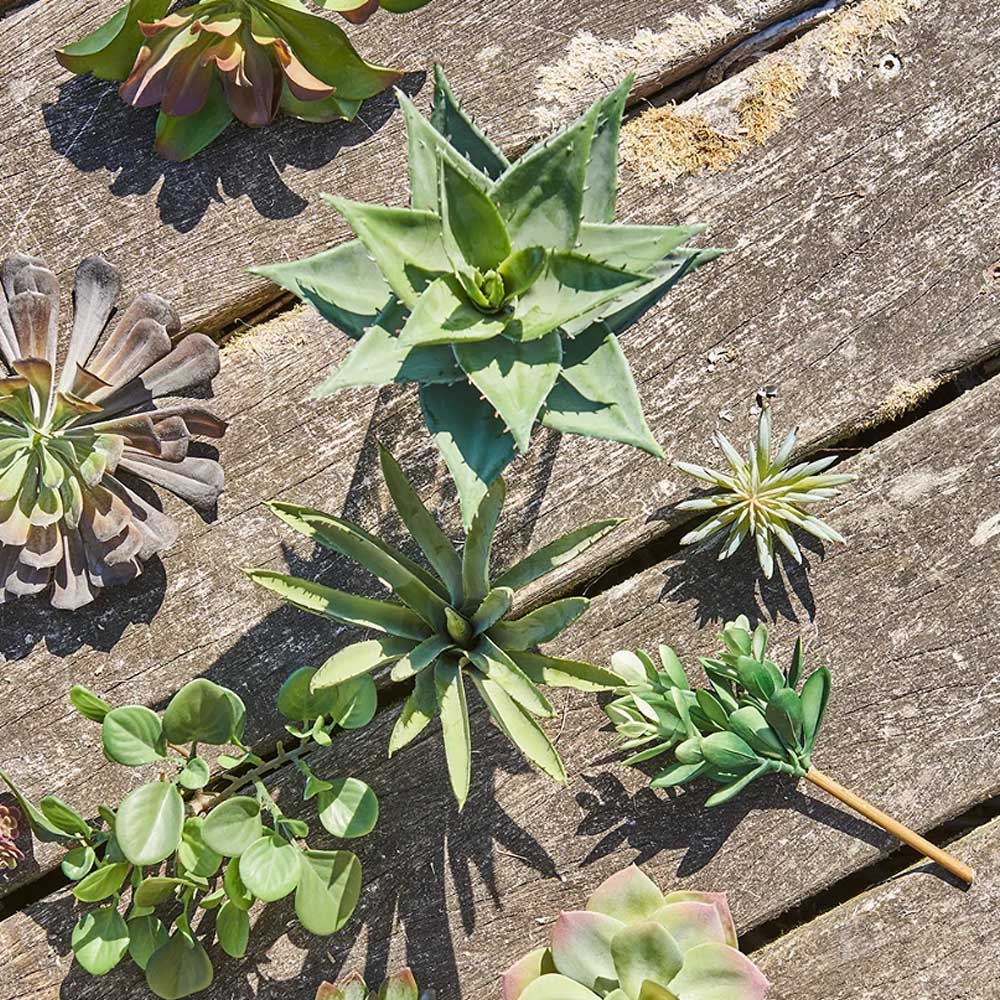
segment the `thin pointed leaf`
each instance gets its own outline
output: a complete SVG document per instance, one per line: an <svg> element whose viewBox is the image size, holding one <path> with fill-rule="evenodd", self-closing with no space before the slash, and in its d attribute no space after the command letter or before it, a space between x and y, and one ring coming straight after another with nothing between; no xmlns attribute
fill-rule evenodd
<svg viewBox="0 0 1000 1000"><path fill-rule="evenodd" d="M460 810L464 807L469 791L471 779L471 740L466 697L461 669L453 664L439 662L435 668L437 696L444 738L447 765L451 786Z"/></svg>
<svg viewBox="0 0 1000 1000"><path fill-rule="evenodd" d="M434 670L423 670L417 676L413 690L405 702L401 713L394 726L389 742L388 753L390 757L415 739L426 727L438 712L438 705Z"/></svg>
<svg viewBox="0 0 1000 1000"><path fill-rule="evenodd" d="M507 587L494 587L486 596L470 620L470 624L474 635L479 635L484 632L506 615L511 606L513 598L513 591Z"/></svg>
<svg viewBox="0 0 1000 1000"><path fill-rule="evenodd" d="M340 650L319 667L311 682L311 689L315 691L325 688L332 687L358 676L369 673L381 666L394 662L414 649L417 644L412 640L388 637L355 643Z"/></svg>
<svg viewBox="0 0 1000 1000"><path fill-rule="evenodd" d="M479 505L468 531L462 555L463 592L467 601L478 603L485 598L490 589L490 556L496 528L506 495L506 488L502 479L498 479L488 490Z"/></svg>
<svg viewBox="0 0 1000 1000"><path fill-rule="evenodd" d="M476 647L467 653L470 660L483 674L498 684L517 702L526 710L539 717L553 717L554 710L546 697L508 654L484 635L480 639Z"/></svg>
<svg viewBox="0 0 1000 1000"><path fill-rule="evenodd" d="M553 657L529 651L510 651L509 656L535 684L557 687L566 687L586 691L597 691L612 690L620 686L622 680L617 674L598 666L585 662Z"/></svg>
<svg viewBox="0 0 1000 1000"><path fill-rule="evenodd" d="M461 107L440 65L435 65L435 87L431 123L436 131L449 141L451 146L478 169L492 178L498 178L509 166L509 162L503 153L478 127Z"/></svg>
<svg viewBox="0 0 1000 1000"><path fill-rule="evenodd" d="M528 650L538 645L551 641L586 611L589 605L589 599L582 597L571 597L556 600L533 611L519 619L502 621L493 626L488 633L493 641L506 650Z"/></svg>
<svg viewBox="0 0 1000 1000"><path fill-rule="evenodd" d="M440 177L440 212L446 247L454 256L456 250L463 261L471 267L484 271L497 268L511 253L511 244L503 221L495 205L486 194L461 171L457 170L446 157L441 157L439 165Z"/></svg>

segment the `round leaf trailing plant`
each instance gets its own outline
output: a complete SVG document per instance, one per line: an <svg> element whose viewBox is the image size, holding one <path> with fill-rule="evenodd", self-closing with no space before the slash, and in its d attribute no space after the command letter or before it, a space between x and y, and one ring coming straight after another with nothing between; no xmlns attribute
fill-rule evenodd
<svg viewBox="0 0 1000 1000"><path fill-rule="evenodd" d="M612 669L627 682L604 709L632 754L624 762L634 766L672 751L675 760L651 779L652 788L672 788L706 778L723 786L706 799L706 807L721 806L765 774L781 774L793 778L805 778L969 883L974 874L968 866L886 815L815 768L812 757L830 693L832 675L824 666L804 677L804 657L801 640L797 640L789 666L783 671L767 656L768 630L762 622L752 631L745 615L725 625L719 639L724 648L718 656L699 660L711 686L693 689L675 652L664 644L659 647L659 668L646 651L620 651L612 657Z"/></svg>
<svg viewBox="0 0 1000 1000"><path fill-rule="evenodd" d="M200 334L181 335L177 312L161 297L146 292L136 297L112 324L111 319L121 284L118 272L101 257L85 258L76 271L73 326L59 364L59 287L55 275L38 259L16 254L0 264L0 360L8 376L0 379L0 602L51 589L51 604L73 610L93 601L99 588L126 583L142 572L142 563L172 545L177 536L176 524L135 490L136 480L165 488L202 511L211 511L223 489L223 472L217 461L188 454L193 437L222 438L227 425L198 403L175 398L210 385L219 368L219 350L212 340Z"/></svg>
<svg viewBox="0 0 1000 1000"><path fill-rule="evenodd" d="M665 894L634 864L607 879L591 896L584 910L561 913L553 926L550 946L533 951L514 964L503 976L503 1000L735 1000L763 1000L770 984L753 962L739 951L736 930L724 894L683 890Z"/></svg>
<svg viewBox="0 0 1000 1000"><path fill-rule="evenodd" d="M269 506L288 525L322 545L355 561L393 589L398 601L362 597L269 570L248 570L250 578L302 609L337 622L376 630L381 636L346 646L323 664L312 679L312 690L318 693L391 664L391 679L401 682L414 677L414 687L390 736L390 756L408 744L438 715L441 721L450 783L460 807L465 805L471 781L471 743L466 684L470 680L499 728L535 766L559 782L567 780L559 754L536 719L553 717L554 710L539 686L569 687L587 691L609 690L621 684L621 677L591 664L542 655L533 648L555 638L588 609L588 598L570 597L554 601L518 618L509 617L515 592L579 555L621 523L614 519L598 521L562 536L491 580L489 555L505 495L504 480L497 480L482 496L460 555L428 511L392 456L380 447L382 473L400 517L427 559L428 569L349 521L308 508L278 501Z"/></svg>
<svg viewBox="0 0 1000 1000"><path fill-rule="evenodd" d="M368 64L355 50L344 32L332 22L311 12L298 0L205 0L170 11L171 0L130 0L107 22L86 37L57 51L58 62L76 74L92 73L101 79L123 81L119 96L135 109L159 105L155 149L169 159L187 160L209 145L235 118L252 128L269 124L280 111L314 123L354 119L363 101L381 92L402 75L401 71ZM317 6L337 12L355 24L366 20L380 7L398 13L417 9L429 0L318 0Z"/></svg>
<svg viewBox="0 0 1000 1000"><path fill-rule="evenodd" d="M279 741L276 756L264 761L244 744L246 709L237 694L206 679L193 680L174 695L161 716L140 705L115 708L82 686L73 687L70 701L83 716L101 724L105 756L127 767L158 765L161 779L133 788L115 809L99 806L100 823L94 825L59 798L49 795L34 806L1 771L0 778L11 788L37 839L68 844L61 871L73 881L76 900L95 906L82 914L70 938L76 959L92 975L104 975L127 955L144 971L151 992L165 1000L176 1000L206 989L213 981L211 922L199 921L197 914L215 910L214 935L224 952L238 959L246 953L250 929L248 912L255 902L273 903L294 893L294 911L300 925L313 934L328 935L338 931L354 912L361 889L361 865L355 853L315 848L309 845L310 827L302 819L285 814L265 783L280 768L294 766L304 779L303 800L314 801L319 824L336 838L351 839L369 834L378 820L378 801L369 786L353 777L324 780L311 770L307 756L317 748L329 746L334 729L366 726L375 713L377 698L372 679L360 676L338 687L311 692L312 669L293 672L278 694L278 708L297 744L289 749ZM224 770L210 786L210 765L199 753L199 745L228 746L236 750L217 757Z"/></svg>
<svg viewBox="0 0 1000 1000"><path fill-rule="evenodd" d="M772 456L772 415L766 392L758 395L759 416L757 436L745 460L723 434L716 432L714 440L726 458L730 471L720 471L685 462L673 463L679 470L716 488L719 492L679 503L677 510L715 511L704 523L681 538L681 545L695 544L725 531L725 537L718 557L720 561L730 557L750 538L755 544L758 562L766 578L771 579L774 569L774 543L776 538L796 562L802 564L802 555L792 530L798 528L821 541L843 543L845 539L822 520L804 509L810 505L831 500L840 494L838 487L857 479L853 474L825 472L838 458L834 455L788 467L797 439L797 430L790 431L776 453Z"/></svg>
<svg viewBox="0 0 1000 1000"><path fill-rule="evenodd" d="M536 422L559 431L624 442L663 456L646 424L632 374L616 338L693 269L721 252L684 246L704 226L615 225L618 133L631 78L593 105L579 120L531 149L512 165L461 109L438 66L432 115L427 121L403 94L397 94L407 122L411 206L398 208L327 198L351 225L358 239L307 259L255 270L315 305L325 317L358 342L348 359L314 393L322 397L347 387L416 381L425 420L456 482L467 528L484 494L517 452L527 452Z"/></svg>
<svg viewBox="0 0 1000 1000"><path fill-rule="evenodd" d="M377 991L369 989L362 975L355 971L334 983L325 982L320 985L314 1000L435 1000L435 990L420 990L410 968L404 968L390 975Z"/></svg>

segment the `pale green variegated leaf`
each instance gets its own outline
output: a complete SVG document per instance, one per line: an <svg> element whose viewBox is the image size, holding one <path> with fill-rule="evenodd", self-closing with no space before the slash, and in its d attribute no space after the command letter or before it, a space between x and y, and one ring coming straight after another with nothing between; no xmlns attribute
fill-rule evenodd
<svg viewBox="0 0 1000 1000"><path fill-rule="evenodd" d="M575 243L581 218L587 162L593 137L597 111L593 107L587 114L554 136L535 146L508 168L495 184L491 196L506 224L513 246L517 248L536 246L567 250Z"/></svg>
<svg viewBox="0 0 1000 1000"><path fill-rule="evenodd" d="M511 253L511 245L504 224L496 207L480 186L468 179L466 172L455 168L447 157L439 154L440 206L444 244L456 268L459 262L484 271L497 268Z"/></svg>
<svg viewBox="0 0 1000 1000"><path fill-rule="evenodd" d="M490 590L490 556L496 528L506 495L506 488L502 479L498 479L487 491L479 505L467 533L462 555L463 594L467 602L479 604Z"/></svg>
<svg viewBox="0 0 1000 1000"><path fill-rule="evenodd" d="M573 688L586 691L598 691L611 690L621 685L621 679L617 674L596 665L585 662L552 657L524 650L509 650L509 656L536 685Z"/></svg>
<svg viewBox="0 0 1000 1000"><path fill-rule="evenodd" d="M412 640L393 637L384 637L355 643L340 650L319 667L312 680L312 688L316 690L334 686L357 676L369 673L379 667L395 661L413 649L418 644Z"/></svg>
<svg viewBox="0 0 1000 1000"><path fill-rule="evenodd" d="M425 385L420 386L420 400L425 421L447 465L458 491L464 526L468 528L487 490L514 457L515 447L513 439L491 406L470 383L462 382L451 386Z"/></svg>
<svg viewBox="0 0 1000 1000"><path fill-rule="evenodd" d="M435 667L436 688L445 746L446 760L451 786L460 810L464 807L469 791L471 780L471 739L467 704L462 671L457 665L441 661Z"/></svg>
<svg viewBox="0 0 1000 1000"><path fill-rule="evenodd" d="M306 580L267 570L250 570L247 574L252 581L270 590L300 609L345 624L377 629L397 636L419 640L427 637L428 627L419 616L403 605L355 595Z"/></svg>
<svg viewBox="0 0 1000 1000"><path fill-rule="evenodd" d="M430 121L434 129L450 143L451 147L459 153L462 161L471 163L477 169L492 178L498 178L509 167L509 162L504 154L478 127L461 107L440 65L436 65L434 97Z"/></svg>
<svg viewBox="0 0 1000 1000"><path fill-rule="evenodd" d="M340 197L324 195L324 199L344 217L374 259L386 281L398 299L410 309L414 308L424 288L440 273L450 272L451 268L441 238L441 219L433 212L355 202Z"/></svg>
<svg viewBox="0 0 1000 1000"><path fill-rule="evenodd" d="M629 74L613 91L595 103L596 113L595 128L590 150L585 181L582 210L582 219L588 222L609 223L614 221L616 212L618 145L621 122L626 102L635 79L634 74Z"/></svg>
<svg viewBox="0 0 1000 1000"><path fill-rule="evenodd" d="M570 597L554 601L535 610L520 619L497 622L488 632L491 639L505 650L527 650L552 640L585 612L590 602L586 597Z"/></svg>
<svg viewBox="0 0 1000 1000"><path fill-rule="evenodd" d="M438 158L443 157L485 191L491 187L491 178L453 146L435 125L421 114L410 99L398 89L396 95L403 112L406 124L411 202L412 208L439 212L439 191Z"/></svg>
<svg viewBox="0 0 1000 1000"><path fill-rule="evenodd" d="M599 988L599 981L604 980L614 983L616 976L611 950L611 942L615 936L625 925L620 921L604 914L587 910L561 912L557 919L552 934L552 945L553 959L558 970L589 988Z"/></svg>
<svg viewBox="0 0 1000 1000"><path fill-rule="evenodd" d="M558 331L554 330L542 338L528 341L514 341L501 337L478 343L461 343L454 346L455 355L461 367L472 382L495 408L511 433L519 450L523 453L529 449L532 430L540 409L559 376L562 356L562 344Z"/></svg>
<svg viewBox="0 0 1000 1000"><path fill-rule="evenodd" d="M621 269L643 272L708 228L703 224L680 226L607 224L583 223L574 250L583 255Z"/></svg>
<svg viewBox="0 0 1000 1000"><path fill-rule="evenodd" d="M488 677L481 676L473 672L472 677L480 696L486 705L492 717L507 737L521 752L525 757L541 770L557 781L564 783L567 777L563 763L558 753L538 723L511 697L500 683Z"/></svg>
<svg viewBox="0 0 1000 1000"><path fill-rule="evenodd" d="M643 921L631 925L618 932L611 942L611 951L618 981L627 996L638 997L643 984L649 981L666 988L684 964L684 958L674 940L666 929L654 921Z"/></svg>
<svg viewBox="0 0 1000 1000"><path fill-rule="evenodd" d="M265 277L299 297L312 303L325 318L351 337L360 338L368 327L379 321L379 316L392 298L392 291L365 246L358 240L353 240L316 255L299 260L251 268L250 272Z"/></svg>
<svg viewBox="0 0 1000 1000"><path fill-rule="evenodd" d="M315 517L324 518L328 516L321 512L305 506L273 500L268 506L276 515L290 527L321 545L340 552L339 548L331 543L330 539L319 531L312 521ZM352 525L354 533L381 550L419 579L429 589L443 599L447 598L448 594L446 586L424 567L410 559L394 547L356 525Z"/></svg>
<svg viewBox="0 0 1000 1000"><path fill-rule="evenodd" d="M494 587L485 597L479 607L474 613L470 621L473 635L479 635L488 629L502 618L510 609L513 599L513 590L508 587Z"/></svg>
<svg viewBox="0 0 1000 1000"><path fill-rule="evenodd" d="M435 661L439 655L452 647L453 643L451 637L447 634L435 634L426 639L394 664L391 673L391 679L395 682L400 682L423 671Z"/></svg>
<svg viewBox="0 0 1000 1000"><path fill-rule="evenodd" d="M394 726L390 739L388 751L390 757L396 752L406 746L422 732L438 712L438 706L434 670L424 670L417 675L413 690L405 702L401 713Z"/></svg>
<svg viewBox="0 0 1000 1000"><path fill-rule="evenodd" d="M379 322L367 329L361 339L341 364L332 368L327 378L312 391L313 398L325 398L347 387L382 385L392 382L449 383L464 379L464 374L458 365L450 345L416 346L403 343L400 337L384 327L388 314L383 312ZM393 323L393 329L401 329L404 311L394 299L388 308L399 320Z"/></svg>
<svg viewBox="0 0 1000 1000"><path fill-rule="evenodd" d="M623 522L623 519L605 519L576 529L558 538L522 559L494 580L494 586L503 586L518 590L573 560Z"/></svg>
<svg viewBox="0 0 1000 1000"><path fill-rule="evenodd" d="M683 967L670 984L671 990L678 996L690 1000L716 1000L721 997L738 997L742 1000L764 1000L769 987L768 981L750 959L728 945L715 942L709 942L696 946L685 953Z"/></svg>
<svg viewBox="0 0 1000 1000"><path fill-rule="evenodd" d="M448 344L461 344L498 338L510 320L504 315L486 315L470 304L458 281L452 275L435 279L416 300L399 338L403 345L427 347Z"/></svg>
<svg viewBox="0 0 1000 1000"><path fill-rule="evenodd" d="M617 339L603 324L596 324L564 345L563 367L559 378L548 397L541 418L542 424L564 433L571 433L629 444L662 458L664 453L653 437L646 422L630 367Z"/></svg>
<svg viewBox="0 0 1000 1000"><path fill-rule="evenodd" d="M613 267L572 252L550 253L544 271L518 300L514 316L522 340L531 340L541 337L558 328L567 328L568 332L575 333L580 320L601 311L614 310L617 301L631 290L649 283L649 276Z"/></svg>
<svg viewBox="0 0 1000 1000"><path fill-rule="evenodd" d="M482 635L474 649L469 650L467 654L472 662L482 674L502 687L515 701L532 714L546 718L554 716L554 710L545 696L507 653L493 642L487 635Z"/></svg>
<svg viewBox="0 0 1000 1000"><path fill-rule="evenodd" d="M397 510L405 525L433 568L446 585L453 604L460 601L462 596L462 561L451 542L428 511L414 488L392 455L380 443L379 448L380 464L384 479Z"/></svg>
<svg viewBox="0 0 1000 1000"><path fill-rule="evenodd" d="M350 522L336 516L299 508L294 514L313 529L315 539L326 547L337 551L358 563L391 588L401 600L434 630L444 629L444 610L446 603L440 592L440 581L435 588L426 583L426 571L415 573L411 561L401 559L389 546Z"/></svg>

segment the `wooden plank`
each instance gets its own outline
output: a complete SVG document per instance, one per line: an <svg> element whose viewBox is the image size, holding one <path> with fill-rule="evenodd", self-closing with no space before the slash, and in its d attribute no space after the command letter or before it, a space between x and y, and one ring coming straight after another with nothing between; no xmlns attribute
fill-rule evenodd
<svg viewBox="0 0 1000 1000"><path fill-rule="evenodd" d="M941 20L929 19L900 32L897 45L915 67L893 89L862 82L835 102L816 93L773 147L749 156L730 171L656 192L626 187L626 212L638 220L662 217L677 196L680 218L709 215L732 220L727 231L745 241L728 262L693 278L666 312L625 338L654 425L672 457L708 458L708 431L723 408L737 414L736 435L750 428L742 410L757 383L780 382L779 424L798 420L811 446L898 405L900 384L915 391L997 349L996 291L983 292L981 261L1000 258L1000 235L993 224L1000 190L985 165L1000 147L983 52L973 44L961 57L945 44ZM278 728L270 712L275 690L291 668L322 659L344 636L267 599L240 576L245 564L292 565L294 571L331 581L364 584L341 564L297 546L260 504L277 495L358 517L370 528L396 532L374 463L376 438L390 444L418 480L427 499L454 518L453 497L416 418L411 393L400 390L346 394L318 405L301 402L344 342L309 312L283 316L229 348L217 386L219 408L234 424L222 450L230 485L214 525L204 526L188 511L182 542L128 591L75 616L55 616L41 603L23 602L0 609L3 761L33 795L52 790L91 809L101 789L111 795L122 788L93 738L66 709L65 692L76 681L92 685L114 700L160 704L188 679L201 673L240 689L266 730ZM586 576L672 527L671 505L688 489L666 466L626 449L581 439L547 440L511 474L512 493L499 547L502 561L577 524L610 511L634 518L587 561ZM976 39L1000 39L1000 12L983 7ZM706 354L717 346L733 349L739 360L708 370ZM874 194L858 202L832 194L868 183ZM785 298L770 315L760 303ZM767 183L769 206L761 206L760 184ZM922 198L911 197L917 167Z"/></svg>
<svg viewBox="0 0 1000 1000"><path fill-rule="evenodd" d="M998 888L995 861L1000 844L1000 822L995 821L956 842L955 847L983 872L978 882L966 893L922 865L861 895L776 941L755 956L773 984L772 1000L799 1000L834 996L841 1000L926 1000L931 997L989 998L996 995L1000 947L996 933L996 901Z"/></svg>
<svg viewBox="0 0 1000 1000"><path fill-rule="evenodd" d="M55 270L67 274L85 250L130 266L132 280L172 298L189 325L208 330L223 327L275 295L274 286L245 272L252 265L313 252L347 234L338 217L316 203L318 192L330 189L362 200L401 201L402 122L390 94L368 102L356 123L316 127L289 120L256 132L234 125L211 149L186 165L168 164L151 151L155 110L135 113L119 102L112 84L70 76L52 58L52 48L78 38L110 16L119 5L115 0L83 4L70 0L50 0L27 7L0 23L0 74L6 82L0 94L0 250L18 249L44 256ZM808 6L809 0L724 1L707 9L693 0L671 0L652 9L640 0L627 0L609 11L603 3L559 0L542 5L523 0L498 8L482 0L455 5L440 1L404 20L383 14L350 32L360 50L379 63L413 69L401 86L425 104L430 100L425 75L436 60L451 68L454 84L472 112L508 147L522 146L542 132L536 113L556 103L565 117L579 109L607 79L593 79L571 65L561 74L558 65L571 34L623 39L624 60L613 66L618 78L635 68L644 92L696 70L761 27ZM537 72L555 63L554 94L535 92ZM628 57L628 44L637 29L647 30L652 42Z"/></svg>
<svg viewBox="0 0 1000 1000"><path fill-rule="evenodd" d="M231 996L233 978L248 976L264 996L309 1000L315 979L366 961L373 978L404 958L446 995L493 996L497 971L544 938L547 924L560 908L574 908L603 877L636 859L662 884L728 890L741 929L767 921L898 847L895 842L805 784L763 780L722 810L704 811L705 787L669 797L651 793L641 772L617 764L594 697L556 692L561 717L552 727L572 781L563 791L527 769L477 709L474 715L474 781L469 803L460 815L451 804L438 732L432 730L390 764L382 756L395 713L380 716L369 730L342 738L316 763L320 775L363 774L380 796L383 817L374 835L358 843L367 873L361 912L341 937L319 943L288 929L289 910L264 915L257 930L256 971L220 963L221 986L205 1000ZM776 582L758 592L751 563L736 561L718 570L711 550L656 566L600 597L559 649L604 663L616 648L670 641L687 664L715 650L714 630L693 628L697 622L746 612L772 619L777 659L783 663L797 634L806 634L811 662L832 667L834 686L816 765L916 829L929 830L1000 791L997 769L1000 654L988 625L1000 612L997 490L1000 473L1000 379L994 379L847 463L861 479L831 515L851 544L810 558L810 575L793 574L789 595ZM73 910L63 896L33 905L0 925L0 981L17 982L0 1000L54 998L65 975L80 990L84 979L53 958L64 955ZM88 996L105 1000L131 979L92 983ZM803 993L802 1000L828 1000L828 995Z"/></svg>

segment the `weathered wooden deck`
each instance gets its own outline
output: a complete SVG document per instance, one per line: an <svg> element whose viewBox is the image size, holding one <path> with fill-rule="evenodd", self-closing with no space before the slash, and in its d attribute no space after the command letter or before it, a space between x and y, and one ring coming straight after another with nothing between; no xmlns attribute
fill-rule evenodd
<svg viewBox="0 0 1000 1000"><path fill-rule="evenodd" d="M414 68L403 87L426 107L430 64L441 60L470 110L513 153L634 67L636 114L665 90L714 140L668 149L722 167L667 178L654 116L633 118L619 214L640 222L709 221L712 242L733 251L680 286L657 312L623 337L651 426L670 458L709 459L713 428L744 439L755 388L778 385L777 424L801 426L804 454L842 447L859 479L830 514L850 546L809 552L807 571L786 565L784 583L762 584L749 557L718 565L712 551L677 554L678 502L688 488L670 466L622 446L544 435L512 471L499 555L503 561L601 513L631 520L548 588L596 599L558 651L603 663L616 648L668 641L689 659L714 649L716 625L741 613L769 621L782 651L801 633L835 678L818 766L969 861L979 876L967 892L887 838L812 789L763 781L723 810L703 811L703 794L655 795L640 773L619 766L595 699L568 692L555 731L572 780L560 790L524 766L482 716L474 720L474 789L462 815L452 806L439 740L430 734L389 765L383 751L399 705L391 694L369 730L339 737L317 770L363 775L379 793L383 815L375 834L359 843L367 885L356 917L328 941L301 934L282 905L257 922L246 961L219 958L211 1000L251 997L311 1000L318 981L357 965L375 978L405 959L444 1000L496 996L498 972L542 938L558 909L577 907L602 877L636 859L661 883L729 891L739 926L782 1000L990 1000L1000 996L1000 834L995 821L1000 793L1000 380L993 377L1000 348L1000 9L992 0L858 0L829 19L813 19L779 51L709 87L703 71L763 28L818 6L818 0L675 0L434 3L405 22L377 16L359 34L363 50ZM293 308L246 267L314 252L347 234L317 193L402 202L405 190L401 118L388 94L369 103L355 124L317 127L286 121L255 135L235 129L190 165L166 165L150 151L153 116L126 111L108 85L62 73L50 51L110 15L115 1L33 0L0 17L0 256L18 249L43 256L66 277L80 257L98 251L122 267L129 291L153 289L174 299L187 325L227 338L215 409L233 422L221 449L228 489L211 524L177 505L183 539L133 585L70 617L28 600L0 609L0 765L34 797L52 791L90 812L140 778L104 761L97 729L68 710L68 686L84 682L111 700L159 706L189 678L205 675L242 693L263 749L281 734L273 696L288 671L327 656L347 635L273 602L241 575L245 564L281 567L343 585L344 564L295 543L261 505L276 496L347 514L373 529L396 532L373 458L381 439L454 526L458 508L408 390L358 390L315 404L307 392L349 345L310 310ZM72 965L68 934L77 916L51 850L36 844L32 860L0 878L0 1000L93 1000L142 994L129 972L92 980ZM777 76L795 82L786 98L767 84Z"/></svg>

